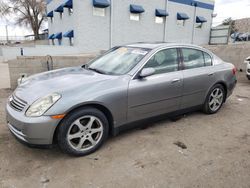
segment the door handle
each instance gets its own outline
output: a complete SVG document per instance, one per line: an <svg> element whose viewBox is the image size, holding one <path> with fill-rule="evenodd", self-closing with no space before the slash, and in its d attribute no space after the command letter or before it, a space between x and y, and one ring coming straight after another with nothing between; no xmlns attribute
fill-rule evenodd
<svg viewBox="0 0 250 188"><path fill-rule="evenodd" d="M180 79L176 78L178 79L173 79L171 83L181 82L180 81Z"/></svg>
<svg viewBox="0 0 250 188"><path fill-rule="evenodd" d="M214 75L214 73L209 73L208 76L210 76Z"/></svg>

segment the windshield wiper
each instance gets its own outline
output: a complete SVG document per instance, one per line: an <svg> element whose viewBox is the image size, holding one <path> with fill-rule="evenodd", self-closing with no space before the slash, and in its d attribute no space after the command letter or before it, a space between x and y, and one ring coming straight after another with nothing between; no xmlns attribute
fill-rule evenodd
<svg viewBox="0 0 250 188"><path fill-rule="evenodd" d="M91 70L98 73L102 74L106 74L106 72L100 70L95 68L88 67L88 68L86 69Z"/></svg>
<svg viewBox="0 0 250 188"><path fill-rule="evenodd" d="M89 70L102 74L107 74L107 72L94 68L89 67L89 65L87 64L86 64L81 67L87 70Z"/></svg>

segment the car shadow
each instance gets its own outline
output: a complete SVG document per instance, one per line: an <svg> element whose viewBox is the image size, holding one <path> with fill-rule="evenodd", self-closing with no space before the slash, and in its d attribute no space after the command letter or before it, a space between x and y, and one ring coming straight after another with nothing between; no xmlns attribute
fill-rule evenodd
<svg viewBox="0 0 250 188"><path fill-rule="evenodd" d="M171 123L173 123L180 120L185 117L194 115L195 114L200 114L203 112L197 111L192 111L194 112L190 112L178 115L170 116L172 115L163 115L136 122L132 124L127 125L127 126L124 130L120 131L118 135L114 136L110 136L106 144L96 152L90 155L88 155L88 158L93 159L91 158L95 159L96 158L92 156L100 155L111 143L115 142L115 140L123 138L128 136L132 134L136 134L137 131L141 131L145 130L149 128L153 128L161 126L169 126L174 125ZM26 151L28 150L29 155L36 157L38 160L39 158L43 159L45 158L51 162L54 160L63 159L69 159L73 157L75 157L74 156L63 153L57 145L58 144L48 145L31 145L17 139L17 141L23 143Z"/></svg>

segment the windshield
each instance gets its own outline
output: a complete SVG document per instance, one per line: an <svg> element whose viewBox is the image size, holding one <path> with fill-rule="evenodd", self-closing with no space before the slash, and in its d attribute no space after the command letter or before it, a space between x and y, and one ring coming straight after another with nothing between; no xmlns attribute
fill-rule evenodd
<svg viewBox="0 0 250 188"><path fill-rule="evenodd" d="M104 74L122 75L128 73L137 63L141 61L144 56L151 50L149 49L142 48L124 47L117 47L119 48L114 48L109 51L109 52L98 58L88 63L85 67L96 72Z"/></svg>

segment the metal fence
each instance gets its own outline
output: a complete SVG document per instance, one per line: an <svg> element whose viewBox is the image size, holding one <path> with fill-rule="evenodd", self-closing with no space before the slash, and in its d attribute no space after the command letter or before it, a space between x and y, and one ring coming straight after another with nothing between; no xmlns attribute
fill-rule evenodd
<svg viewBox="0 0 250 188"><path fill-rule="evenodd" d="M210 38L209 44L228 44L230 35L230 26L217 26L219 27L215 27L211 29Z"/></svg>

